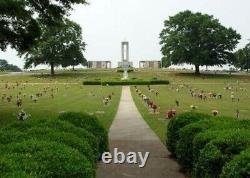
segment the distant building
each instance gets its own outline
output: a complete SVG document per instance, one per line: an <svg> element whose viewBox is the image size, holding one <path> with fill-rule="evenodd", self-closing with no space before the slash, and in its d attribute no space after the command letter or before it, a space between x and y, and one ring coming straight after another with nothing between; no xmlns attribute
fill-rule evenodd
<svg viewBox="0 0 250 178"><path fill-rule="evenodd" d="M162 61L140 61L139 64L139 68L146 68L157 69L162 67L161 62Z"/></svg>
<svg viewBox="0 0 250 178"><path fill-rule="evenodd" d="M111 67L111 61L88 61L88 68L99 69L110 69Z"/></svg>

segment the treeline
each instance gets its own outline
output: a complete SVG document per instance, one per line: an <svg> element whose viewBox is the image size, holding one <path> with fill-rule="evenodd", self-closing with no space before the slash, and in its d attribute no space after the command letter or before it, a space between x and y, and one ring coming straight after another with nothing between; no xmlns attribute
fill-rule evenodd
<svg viewBox="0 0 250 178"><path fill-rule="evenodd" d="M86 65L86 60L83 55L83 51L85 50L85 44L82 39L82 31L80 26L67 18L74 5L79 4L87 4L86 0L56 0L58 1L50 0L42 1L26 0L20 1L0 0L0 50L5 51L8 46L17 50L18 54L25 58L25 68L36 66L40 64L46 64L51 66L51 74L54 75L54 68L57 66L67 67L68 66L75 66L79 64Z"/></svg>
<svg viewBox="0 0 250 178"><path fill-rule="evenodd" d="M0 71L6 71L17 72L21 72L22 71L18 66L11 64L9 64L6 60L0 59Z"/></svg>

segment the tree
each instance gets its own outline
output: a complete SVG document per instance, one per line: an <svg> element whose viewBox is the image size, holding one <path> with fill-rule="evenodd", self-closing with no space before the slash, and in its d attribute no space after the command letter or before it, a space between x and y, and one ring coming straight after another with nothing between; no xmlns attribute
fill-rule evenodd
<svg viewBox="0 0 250 178"><path fill-rule="evenodd" d="M0 71L8 71L17 72L21 72L22 70L17 66L10 64L8 64L8 62L6 60L0 59Z"/></svg>
<svg viewBox="0 0 250 178"><path fill-rule="evenodd" d="M21 54L22 54L31 48L36 42L39 38L41 34L41 29L40 25L49 27L54 26L59 22L67 15L74 4L86 3L86 0L0 0L0 50L5 51L8 45L17 50Z"/></svg>
<svg viewBox="0 0 250 178"><path fill-rule="evenodd" d="M232 60L233 56L233 51L238 43L241 37L236 31L231 28L227 28L221 25L217 19L212 16L205 14L197 13L193 13L190 11L179 12L177 15L171 17L164 22L164 28L160 34L160 43L162 46L161 50L162 54L170 60L172 64L177 64L184 63L191 64L195 65L195 73L198 74L200 73L199 67L205 65L209 66L225 64Z"/></svg>
<svg viewBox="0 0 250 178"><path fill-rule="evenodd" d="M240 68L242 70L247 70L247 73L250 68L250 43L246 45L243 49L239 49L235 54L235 61L233 62L234 66Z"/></svg>
<svg viewBox="0 0 250 178"><path fill-rule="evenodd" d="M40 42L31 49L25 56L25 68L29 68L33 65L36 66L40 64L46 64L50 65L51 69L51 75L53 76L55 73L54 68L61 65L64 67L72 65L73 66L80 64L80 63L85 64L86 60L81 52L85 50L85 44L82 40L82 34L81 27L77 24L69 20L65 19L63 23L59 26L54 28L42 28L42 36Z"/></svg>
<svg viewBox="0 0 250 178"><path fill-rule="evenodd" d="M169 58L167 57L162 57L161 61L162 63L162 67L165 67L166 68L171 66L171 62Z"/></svg>

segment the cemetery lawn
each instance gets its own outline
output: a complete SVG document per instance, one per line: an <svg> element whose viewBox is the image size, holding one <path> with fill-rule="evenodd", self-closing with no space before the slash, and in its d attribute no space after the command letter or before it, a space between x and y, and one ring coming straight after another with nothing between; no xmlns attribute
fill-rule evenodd
<svg viewBox="0 0 250 178"><path fill-rule="evenodd" d="M29 114L31 114L30 120L37 119L55 119L60 113L69 111L76 112L84 112L96 115L105 128L108 129L112 122L117 110L120 98L121 91L121 87L95 86L82 86L82 78L85 74L80 74L76 73L63 73L52 78L46 75L42 76L19 75L13 76L0 76L0 128L16 120L16 114L22 109ZM21 108L18 108L16 104L16 97L19 92L21 92L23 103ZM108 106L104 106L103 101L103 97L107 97L113 93L112 100ZM31 100L30 95L35 95L40 92L44 95L35 102ZM6 99L2 101L3 94L13 97L11 102L7 102ZM8 81L9 83L10 89L6 89L5 86ZM44 88L48 88L47 93L43 93ZM16 82L21 83L19 87L16 87ZM25 86L25 89L21 90L21 86ZM52 92L55 98L52 98L51 94ZM53 89L53 92L50 90Z"/></svg>
<svg viewBox="0 0 250 178"><path fill-rule="evenodd" d="M165 113L169 110L173 108L177 110L177 114L188 111L191 111L190 105L194 105L198 107L195 112L200 112L212 115L212 110L218 110L220 115L231 117L236 117L236 110L239 109L240 113L240 119L250 119L250 76L244 75L240 76L236 75L235 76L223 75L207 75L195 76L189 73L184 74L172 72L162 72L153 73L151 70L151 76L157 77L159 79L170 79L170 85L160 86L151 86L151 88L159 92L159 97L152 93L148 90L147 86L137 86L140 91L144 94L148 96L157 106L160 106L160 114L154 114L148 110L140 96L136 93L135 88L131 86L132 95L136 105L145 120L160 138L164 143L166 139L166 130L167 124L169 120L165 120ZM189 91L190 88L200 90L204 90L205 93L213 92L222 94L222 99L213 99L208 98L205 102L197 97L192 97ZM143 71L137 75L141 76L145 75L145 79L150 77L150 72ZM231 92L234 92L234 97L240 100L232 102L231 96ZM231 86L233 90L227 90L223 89L227 86ZM176 105L176 100L178 100L180 104L179 108ZM185 87L181 88L183 84ZM180 90L178 93L176 89Z"/></svg>
<svg viewBox="0 0 250 178"><path fill-rule="evenodd" d="M137 95L133 86L131 86L132 95L139 110L143 117L164 143L167 123L168 122L165 118L165 112L172 108L176 109L178 114L191 110L190 105L194 105L198 106L197 112L203 112L209 114L215 109L219 111L219 115L235 117L236 108L240 110L240 119L248 119L250 115L250 76L245 74L241 75L204 75L196 76L187 71L151 70L146 70L136 69L136 71L129 73L129 79L141 79L148 80L155 79L170 80L170 85L154 86L150 86L161 94L157 97L152 93L148 91L147 86L137 86L141 91L152 99L160 108L160 114L151 114L139 96ZM122 73L116 72L116 69L108 70L97 70L89 69L85 70L79 70L74 72L70 71L56 71L56 76L51 78L48 74L49 71L34 71L27 74L4 76L0 76L0 96L5 93L15 96L20 91L17 89L5 90L5 82L13 83L17 82L24 83L28 83L25 90L20 92L28 94L23 101L23 109L27 112L31 114L31 119L47 118L52 119L57 117L59 113L67 111L74 111L85 112L97 115L97 116L105 128L109 128L116 113L120 99L121 87L107 86L83 86L82 83L85 80L100 80L104 81L111 80L120 80ZM5 125L15 120L17 112L21 110L17 107L15 97L11 103L2 102L0 97L0 127ZM206 101L201 101L200 99L191 97L188 87L181 88L181 85L187 85L192 88L196 88L205 92L213 92L222 94L222 100L210 99ZM51 99L50 95L46 95L40 98L36 104L30 100L29 95L42 91L44 87L48 87L59 88L58 93L55 91L55 98ZM105 107L102 102L102 98L112 93L113 91L115 94L110 105ZM231 85L235 91L235 98L240 98L239 102L232 102L230 96L232 91L224 90L225 87ZM180 101L180 106L176 108L175 100ZM91 96L92 92L96 96ZM175 91L178 87L179 92Z"/></svg>

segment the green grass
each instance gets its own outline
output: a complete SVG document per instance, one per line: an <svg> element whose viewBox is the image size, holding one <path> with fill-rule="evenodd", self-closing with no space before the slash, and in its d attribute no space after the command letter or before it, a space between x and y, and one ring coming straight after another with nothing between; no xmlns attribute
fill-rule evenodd
<svg viewBox="0 0 250 178"><path fill-rule="evenodd" d="M142 91L156 102L160 107L161 112L157 115L150 113L141 100L135 93L132 86L132 93L136 104L139 110L147 122L162 140L165 140L165 133L167 122L164 118L165 112L173 107L177 109L178 114L190 110L190 104L199 106L197 111L211 114L211 110L215 109L219 110L220 114L235 117L235 109L240 109L240 117L243 119L248 119L250 114L250 75L203 75L197 76L183 71L155 70L146 70L136 69L135 72L129 73L129 78L135 80L149 80L154 79L170 81L170 85L164 86L152 86L152 88L158 90L160 94L158 97L147 91L146 86L138 86ZM70 71L57 71L55 77L50 77L47 71L33 71L28 75L0 76L0 97L4 93L15 95L20 91L17 89L6 91L4 88L5 83L28 82L26 89L23 93L34 94L40 91L47 86L56 87L60 88L58 92L53 100L48 96L44 96L35 104L27 97L24 101L23 109L33 116L29 119L44 118L55 118L60 112L69 111L79 111L96 114L96 111L104 111L104 114L97 114L98 118L106 128L109 128L117 109L120 96L121 87L108 86L82 86L82 81L87 80L116 80L122 78L122 74L113 69L111 70L96 70L88 69L86 70L79 70L74 72ZM214 92L223 94L223 100L209 100L205 102L196 98L192 98L189 93L187 88L180 89L180 92L176 92L176 88L180 88L182 84L186 84L193 88L202 89L206 92ZM20 109L16 107L14 99L11 103L2 102L0 99L0 125L2 126L16 119L15 115ZM235 97L240 97L240 102L231 102L230 97L230 92L223 89L227 85L232 85L238 88L244 88L244 91L235 91ZM113 92L115 93L112 103L108 107L104 107L101 98ZM176 108L175 103L176 98L180 101L180 107ZM91 92L96 93L96 96L90 96Z"/></svg>
<svg viewBox="0 0 250 178"><path fill-rule="evenodd" d="M250 119L250 89L249 76L238 76L216 75L207 75L195 76L191 74L184 74L172 72L165 72L161 72L152 75L158 76L159 79L170 79L170 85L162 86L151 86L152 89L156 90L161 94L157 97L155 94L148 91L147 86L138 86L138 89L142 91L142 93L146 95L156 103L160 108L160 114L152 114L147 108L144 104L142 100L135 91L135 87L131 87L132 95L137 106L140 112L146 121L155 132L160 138L164 143L166 136L166 128L168 121L164 119L167 111L173 108L177 110L177 114L179 114L191 110L190 105L194 105L198 106L197 112L202 112L210 115L212 110L218 110L220 115L235 117L236 110L239 109L240 111L240 119ZM195 97L191 97L189 90L191 88L196 88L199 90L203 90L207 93L211 92L220 93L223 95L222 100L213 99L209 99L206 101L201 100ZM232 92L234 92L235 97L240 99L240 101L232 102L230 97ZM149 76L149 72L142 71L142 72L136 74L141 76L144 74L147 79ZM234 89L232 91L224 90L227 85L231 85ZM178 108L175 103L176 99L180 102L180 106ZM188 87L180 88L184 84L188 85ZM175 91L178 87L179 92Z"/></svg>
<svg viewBox="0 0 250 178"><path fill-rule="evenodd" d="M16 106L16 97L19 92L22 92L23 104L22 108L28 113L32 115L30 119L45 119L43 118L53 119L57 117L59 113L68 111L77 112L84 112L96 115L107 130L111 124L117 109L119 100L120 99L121 89L120 87L94 86L82 86L82 84L49 84L47 80L43 79L43 82L40 81L40 84L33 84L31 83L25 84L25 89L23 90L19 87L12 88L9 90L5 88L5 84L2 83L0 86L0 95L5 94L8 96L13 96L12 100L9 104L6 100L4 101L0 100L0 126L3 126L16 120L16 115L21 109ZM44 91L42 90L47 87L50 87L49 92L48 92L38 99L37 103L35 103L30 99L30 95L36 95L34 94ZM113 93L111 92L115 93L109 106L104 106L102 102L103 97ZM25 79L29 78L33 78L28 76L19 77L18 81L22 81ZM54 100L51 96L51 91L52 87L54 90ZM16 84L8 84L11 86L16 86ZM26 95L25 99L23 96L24 92Z"/></svg>

